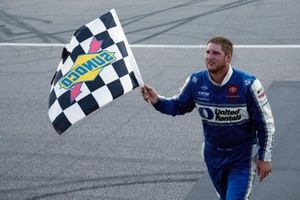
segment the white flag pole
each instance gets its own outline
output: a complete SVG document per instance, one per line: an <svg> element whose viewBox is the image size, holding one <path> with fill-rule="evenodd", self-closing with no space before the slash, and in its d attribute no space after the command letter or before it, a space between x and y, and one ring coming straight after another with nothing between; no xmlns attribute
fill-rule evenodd
<svg viewBox="0 0 300 200"><path fill-rule="evenodd" d="M125 34L118 17L116 12L115 9L111 9L110 12L112 13L113 17L114 18L117 25L118 26L122 27L121 28L120 30L124 36L124 42L129 56L132 57L131 61L134 73L136 77L139 84L139 85L143 86L144 84L141 74L135 59L132 51Z"/></svg>

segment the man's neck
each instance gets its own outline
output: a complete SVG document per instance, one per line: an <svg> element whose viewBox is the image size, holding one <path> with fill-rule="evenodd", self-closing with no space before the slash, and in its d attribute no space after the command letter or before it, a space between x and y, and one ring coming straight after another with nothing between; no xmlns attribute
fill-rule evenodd
<svg viewBox="0 0 300 200"><path fill-rule="evenodd" d="M229 70L230 66L228 64L223 70L215 73L209 73L211 80L217 84L220 85L223 81L225 77Z"/></svg>

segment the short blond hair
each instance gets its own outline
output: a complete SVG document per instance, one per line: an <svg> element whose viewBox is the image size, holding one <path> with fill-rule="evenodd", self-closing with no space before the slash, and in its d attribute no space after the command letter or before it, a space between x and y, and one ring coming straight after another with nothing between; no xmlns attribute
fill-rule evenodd
<svg viewBox="0 0 300 200"><path fill-rule="evenodd" d="M218 37L214 37L210 39L207 43L207 45L210 43L218 44L221 45L222 50L225 54L226 55L232 55L233 53L233 43L228 39L222 36L216 36Z"/></svg>

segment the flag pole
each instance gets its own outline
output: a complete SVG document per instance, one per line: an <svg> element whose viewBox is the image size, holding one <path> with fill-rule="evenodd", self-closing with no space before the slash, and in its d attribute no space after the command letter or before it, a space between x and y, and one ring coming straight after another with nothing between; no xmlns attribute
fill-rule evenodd
<svg viewBox="0 0 300 200"><path fill-rule="evenodd" d="M122 32L125 37L124 40L125 46L127 46L127 49L128 55L132 57L133 58L132 61L132 65L135 76L136 75L137 80L139 84L139 85L143 87L144 86L144 82L142 78L141 74L136 61L130 46L125 34L123 30L124 29L119 30ZM122 27L119 19L115 10L116 9L111 9L110 11L115 19L117 19L116 22L116 24L120 26L121 27Z"/></svg>

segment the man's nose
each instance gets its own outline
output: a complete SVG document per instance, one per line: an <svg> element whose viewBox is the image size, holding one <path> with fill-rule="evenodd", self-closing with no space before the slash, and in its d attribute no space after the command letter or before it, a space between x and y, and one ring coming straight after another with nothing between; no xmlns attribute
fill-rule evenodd
<svg viewBox="0 0 300 200"><path fill-rule="evenodd" d="M207 53L206 56L207 59L211 59L212 58L212 54L211 53Z"/></svg>

